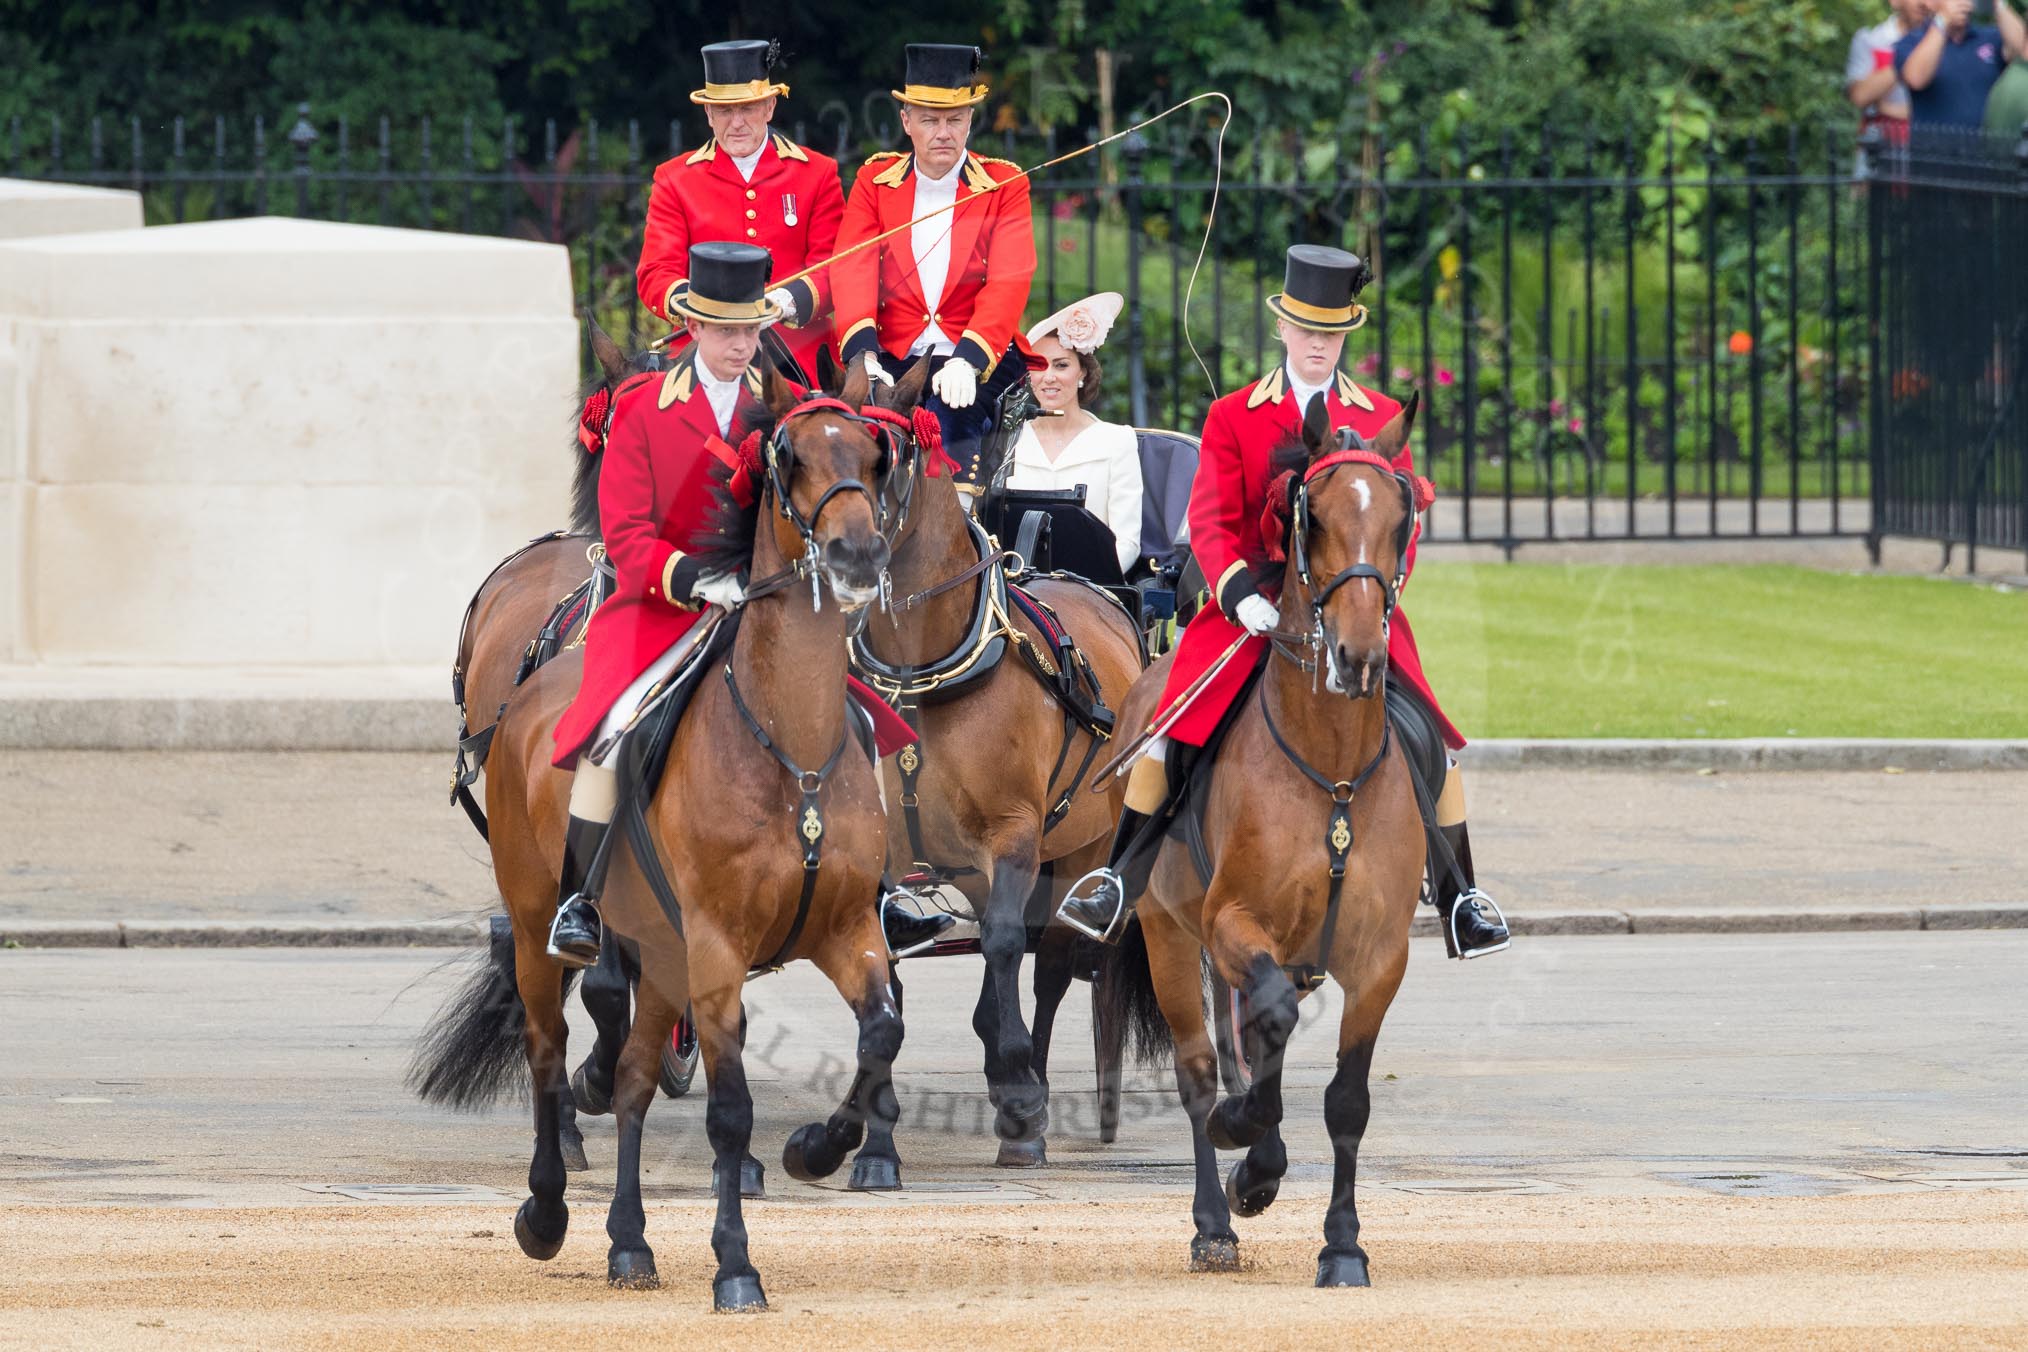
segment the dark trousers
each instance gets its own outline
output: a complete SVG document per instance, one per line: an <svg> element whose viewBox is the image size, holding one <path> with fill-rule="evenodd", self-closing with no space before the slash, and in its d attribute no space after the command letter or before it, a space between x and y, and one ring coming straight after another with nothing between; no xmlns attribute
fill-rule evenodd
<svg viewBox="0 0 2028 1352"><path fill-rule="evenodd" d="M924 407L936 417L943 434L946 452L960 465L957 483L981 484L980 457L997 418L1001 396L1027 375L1024 363L1010 345L991 375L980 378L976 400L967 409L949 409L931 388L925 391ZM911 368L915 359L897 358L882 350L878 357L884 369L897 380ZM929 374L933 378L949 358L936 355L930 358Z"/></svg>

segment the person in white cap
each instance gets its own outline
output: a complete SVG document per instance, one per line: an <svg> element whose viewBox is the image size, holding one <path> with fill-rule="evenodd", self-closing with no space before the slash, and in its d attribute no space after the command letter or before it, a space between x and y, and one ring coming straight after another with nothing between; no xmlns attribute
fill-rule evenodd
<svg viewBox="0 0 2028 1352"><path fill-rule="evenodd" d="M1125 303L1118 292L1103 292L1072 303L1029 329L1026 336L1037 358L1047 363L1027 377L1043 415L1023 425L1014 446L1006 487L1027 490L1058 490L1083 485L1086 508L1112 531L1122 574L1133 568L1141 541L1143 482L1134 428L1103 421L1090 411L1100 392L1101 369L1096 354Z"/></svg>

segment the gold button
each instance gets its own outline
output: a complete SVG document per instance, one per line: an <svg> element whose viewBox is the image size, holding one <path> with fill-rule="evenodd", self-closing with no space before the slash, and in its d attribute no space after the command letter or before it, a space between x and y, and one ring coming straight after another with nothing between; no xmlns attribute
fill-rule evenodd
<svg viewBox="0 0 2028 1352"><path fill-rule="evenodd" d="M745 214L747 219L751 220L756 218L757 214L756 209L748 208Z"/></svg>
<svg viewBox="0 0 2028 1352"><path fill-rule="evenodd" d="M748 188L745 195L748 200L754 200L757 195L756 191L750 188Z"/></svg>
<svg viewBox="0 0 2028 1352"><path fill-rule="evenodd" d="M749 238L757 237L757 231L752 228L748 228L746 233Z"/></svg>
<svg viewBox="0 0 2028 1352"><path fill-rule="evenodd" d="M923 314L922 318L926 323L932 319L932 315L927 312Z"/></svg>

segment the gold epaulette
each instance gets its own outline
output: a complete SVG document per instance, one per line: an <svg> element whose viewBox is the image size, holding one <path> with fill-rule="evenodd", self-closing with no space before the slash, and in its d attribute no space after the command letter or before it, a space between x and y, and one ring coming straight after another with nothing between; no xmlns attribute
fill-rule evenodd
<svg viewBox="0 0 2028 1352"><path fill-rule="evenodd" d="M1246 402L1246 407L1250 410L1268 402L1280 403L1284 393L1283 385L1284 379L1283 368L1278 365L1273 371L1259 380Z"/></svg>
<svg viewBox="0 0 2028 1352"><path fill-rule="evenodd" d="M808 154L804 149L777 132L773 138L773 144L779 158L786 161L808 162L809 158Z"/></svg>
<svg viewBox="0 0 2028 1352"><path fill-rule="evenodd" d="M686 164L696 164L714 159L717 152L717 146L715 138L706 141L704 145L684 159Z"/></svg>
<svg viewBox="0 0 2028 1352"><path fill-rule="evenodd" d="M1339 370L1336 374L1336 391L1342 403L1358 407L1370 412L1376 408L1363 389L1353 382L1345 372Z"/></svg>
<svg viewBox="0 0 2028 1352"><path fill-rule="evenodd" d="M872 177L872 181L877 185L885 187L898 187L906 177L913 159L905 152L883 152L867 159L864 167L870 169L878 162L889 160L894 161Z"/></svg>

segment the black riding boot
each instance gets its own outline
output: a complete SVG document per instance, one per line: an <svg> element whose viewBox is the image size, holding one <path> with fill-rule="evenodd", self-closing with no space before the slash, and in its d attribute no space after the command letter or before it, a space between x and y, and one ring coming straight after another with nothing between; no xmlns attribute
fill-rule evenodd
<svg viewBox="0 0 2028 1352"><path fill-rule="evenodd" d="M1058 920L1101 942L1114 942L1132 911L1132 903L1146 888L1161 838L1160 828L1149 829L1161 814L1146 814L1130 809L1123 809L1107 865L1074 882L1057 913Z"/></svg>
<svg viewBox="0 0 2028 1352"><path fill-rule="evenodd" d="M913 911L908 908L915 895L910 889L896 887L883 875L878 912L890 959L897 959L925 951L947 930L956 923L954 916L941 911Z"/></svg>
<svg viewBox="0 0 2028 1352"><path fill-rule="evenodd" d="M1477 889L1466 824L1438 828L1456 859L1465 884L1461 891L1455 873L1440 869L1436 902L1448 951L1453 958L1467 959L1499 952L1510 946L1510 933L1493 898Z"/></svg>
<svg viewBox="0 0 2028 1352"><path fill-rule="evenodd" d="M567 819L566 841L557 912L551 928L547 952L566 967L585 968L598 961L602 928L596 903L603 879L606 852L601 849L610 824L593 822L572 816Z"/></svg>

